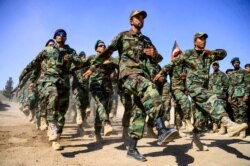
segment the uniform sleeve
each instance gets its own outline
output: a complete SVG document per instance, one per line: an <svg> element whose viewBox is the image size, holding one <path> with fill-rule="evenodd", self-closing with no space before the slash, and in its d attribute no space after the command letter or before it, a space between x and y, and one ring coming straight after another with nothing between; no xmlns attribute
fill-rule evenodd
<svg viewBox="0 0 250 166"><path fill-rule="evenodd" d="M213 62L224 59L227 55L227 52L223 49L216 49L215 51L214 49L214 54L209 56L212 62Z"/></svg>
<svg viewBox="0 0 250 166"><path fill-rule="evenodd" d="M185 62L186 57L187 59L187 54L185 51L183 54L179 55L179 57L174 59L170 61L170 63L164 66L161 71L162 74L168 73L172 68L181 64Z"/></svg>
<svg viewBox="0 0 250 166"><path fill-rule="evenodd" d="M248 81L249 77L248 79L249 75L248 77L249 74L245 73L247 72L243 70L244 74L244 83L245 87L244 85L245 91L245 96L249 96L250 92L249 91L249 79Z"/></svg>
<svg viewBox="0 0 250 166"><path fill-rule="evenodd" d="M226 93L227 93L229 86L229 82L228 78L224 72L222 76L223 87L223 91Z"/></svg>
<svg viewBox="0 0 250 166"><path fill-rule="evenodd" d="M209 82L208 89L211 90L212 90L213 83L212 78L213 80L213 75L211 73L209 76Z"/></svg>
<svg viewBox="0 0 250 166"><path fill-rule="evenodd" d="M228 97L232 97L233 93L233 87L232 82L230 76L229 76L228 80L229 84L228 91Z"/></svg>

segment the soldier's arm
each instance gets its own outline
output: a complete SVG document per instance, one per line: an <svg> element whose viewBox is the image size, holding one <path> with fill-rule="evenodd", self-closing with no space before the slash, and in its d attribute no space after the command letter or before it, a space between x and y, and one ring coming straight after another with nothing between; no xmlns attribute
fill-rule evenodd
<svg viewBox="0 0 250 166"><path fill-rule="evenodd" d="M212 51L206 50L204 51L210 56L208 56L211 60L213 62L224 59L227 55L227 54L226 50L222 49L217 49Z"/></svg>
<svg viewBox="0 0 250 166"><path fill-rule="evenodd" d="M155 51L154 56L151 57L152 62L155 63L160 63L163 59L162 55L158 53L158 52L155 46L153 44L152 46Z"/></svg>
<svg viewBox="0 0 250 166"><path fill-rule="evenodd" d="M250 92L249 91L249 86L248 88L249 84L248 79L248 75L245 70L243 70L244 74L244 83L245 87L244 85L245 91L245 96L249 96Z"/></svg>
<svg viewBox="0 0 250 166"><path fill-rule="evenodd" d="M225 73L223 73L222 79L223 87L223 91L226 92L228 91L229 85L229 81Z"/></svg>
<svg viewBox="0 0 250 166"><path fill-rule="evenodd" d="M211 90L212 90L213 82L212 84L212 80L213 78L211 73L209 77L209 82L208 89Z"/></svg>

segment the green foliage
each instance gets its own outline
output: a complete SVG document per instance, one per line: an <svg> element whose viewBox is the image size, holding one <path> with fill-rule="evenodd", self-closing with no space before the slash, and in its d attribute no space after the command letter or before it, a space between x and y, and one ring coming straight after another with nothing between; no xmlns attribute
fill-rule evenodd
<svg viewBox="0 0 250 166"><path fill-rule="evenodd" d="M9 77L9 80L6 82L5 89L3 89L3 95L8 98L10 99L11 98L11 94L13 90L13 82L12 77Z"/></svg>

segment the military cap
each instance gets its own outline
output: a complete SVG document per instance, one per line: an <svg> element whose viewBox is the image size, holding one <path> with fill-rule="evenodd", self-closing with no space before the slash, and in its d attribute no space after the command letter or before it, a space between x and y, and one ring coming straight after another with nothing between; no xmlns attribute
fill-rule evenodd
<svg viewBox="0 0 250 166"><path fill-rule="evenodd" d="M82 57L86 57L86 55L84 51L81 51L78 55Z"/></svg>
<svg viewBox="0 0 250 166"><path fill-rule="evenodd" d="M240 63L239 57L235 57L233 58L232 58L231 63L232 65L235 61L239 61Z"/></svg>
<svg viewBox="0 0 250 166"><path fill-rule="evenodd" d="M195 39L205 36L203 37L208 38L208 35L205 33L201 32L197 32L194 36L194 40L197 40Z"/></svg>
<svg viewBox="0 0 250 166"><path fill-rule="evenodd" d="M144 20L147 16L147 15L146 11L134 10L133 10L130 15L129 18L130 16L130 21L131 19L131 18L137 15L142 14L144 18Z"/></svg>
<svg viewBox="0 0 250 166"><path fill-rule="evenodd" d="M217 65L215 64L219 65L219 63L220 62L217 61L213 62L212 66L213 65Z"/></svg>
<svg viewBox="0 0 250 166"><path fill-rule="evenodd" d="M246 64L245 67L245 68L250 67L250 64Z"/></svg>
<svg viewBox="0 0 250 166"><path fill-rule="evenodd" d="M67 34L65 30L63 29L57 29L54 34L54 37L53 37L55 40L57 33L61 32L66 34L64 35L67 36Z"/></svg>
<svg viewBox="0 0 250 166"><path fill-rule="evenodd" d="M102 43L105 45L105 43L101 40L97 40L97 42L96 42L94 47L95 49L96 50L99 44Z"/></svg>

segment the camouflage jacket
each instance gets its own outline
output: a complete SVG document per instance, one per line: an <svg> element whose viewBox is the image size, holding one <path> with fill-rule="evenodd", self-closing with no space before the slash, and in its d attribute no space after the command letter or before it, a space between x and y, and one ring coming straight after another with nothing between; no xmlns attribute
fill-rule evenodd
<svg viewBox="0 0 250 166"><path fill-rule="evenodd" d="M119 73L120 78L123 78L129 75L134 74L144 74L143 67L140 62L144 60L142 59L148 58L152 61L156 63L160 62L162 60L162 56L161 55L157 53L153 58L146 56L143 52L146 47L151 46L155 48L150 39L144 35L140 33L140 34L135 33L131 30L129 31L123 32L119 34L113 39L111 43L108 47L101 55L96 57L92 64L91 68L95 68L103 63L104 59L108 59L114 51L118 50L119 56L119 67L120 75Z"/></svg>
<svg viewBox="0 0 250 166"><path fill-rule="evenodd" d="M215 72L211 74L210 73L209 80L209 90L210 90L220 98L222 99L226 99L227 97L227 93L229 84L228 79L225 73L224 73L219 70L220 71Z"/></svg>
<svg viewBox="0 0 250 166"><path fill-rule="evenodd" d="M110 62L108 64L104 64L100 65L90 77L89 80L90 88L93 89L93 87L104 84L111 88L112 84L111 75L114 71L115 73L115 69L118 69L118 65L115 61L114 62L112 57L110 57L109 60ZM95 55L93 59L96 57Z"/></svg>
<svg viewBox="0 0 250 166"><path fill-rule="evenodd" d="M23 80L22 79L25 75L31 71L39 69L41 69L41 64L44 63L44 70L42 74L44 75L44 82L47 82L60 83L67 87L69 87L69 76L70 72L71 64L73 64L78 67L80 67L84 65L83 61L77 56L76 52L67 45L66 46L66 47L62 49L55 46L51 47L45 47L43 51L39 53L37 57L27 65L25 69L22 72L19 78L19 80ZM66 55L69 56L69 60L65 62L64 58ZM35 79L35 77L33 77L33 82ZM38 74L36 79L37 79L39 75Z"/></svg>
<svg viewBox="0 0 250 166"><path fill-rule="evenodd" d="M226 55L226 51L222 49L218 49L214 50L214 54L212 55L208 55L202 51L198 51L194 49L192 49L184 52L175 59L172 60L169 64L165 65L161 71L161 73L165 73L169 71L174 67L185 63L187 71L186 84L187 90L188 90L191 97L199 94L203 88L207 88L208 84L209 71L211 63L215 61L223 59Z"/></svg>
<svg viewBox="0 0 250 166"><path fill-rule="evenodd" d="M250 73L246 72L245 80L247 85L247 88L250 96Z"/></svg>
<svg viewBox="0 0 250 166"><path fill-rule="evenodd" d="M229 97L239 97L248 96L249 94L249 92L247 82L247 78L246 71L240 68L239 70L235 70L230 74L229 81L229 87L228 91Z"/></svg>

